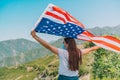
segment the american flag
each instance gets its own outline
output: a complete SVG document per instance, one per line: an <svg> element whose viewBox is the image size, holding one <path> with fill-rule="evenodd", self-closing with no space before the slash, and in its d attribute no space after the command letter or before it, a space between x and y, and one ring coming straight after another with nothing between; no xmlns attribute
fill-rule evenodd
<svg viewBox="0 0 120 80"><path fill-rule="evenodd" d="M79 21L74 18L68 13L64 10L63 10L60 8L52 4L49 4L47 8L46 9L43 14L37 22L36 26L37 26L35 30L37 32L50 34L60 36L75 38L77 38L77 35L80 34L84 31L86 31L82 28L84 28L83 24L79 22Z"/></svg>
<svg viewBox="0 0 120 80"><path fill-rule="evenodd" d="M67 37L74 38L81 40L83 40L90 41L103 48L117 52L120 52L120 40L117 39L111 36L94 36L93 34L86 30L85 29L84 25L79 21L77 20L73 17L66 11L52 4L49 4L39 19L35 25L36 26L35 31L41 33L45 33L54 35Z"/></svg>
<svg viewBox="0 0 120 80"><path fill-rule="evenodd" d="M112 36L95 36L91 33L87 31L82 32L84 33L78 35L78 39L80 40L84 40L92 42L97 45L108 50L111 50L115 52L120 53L120 40Z"/></svg>

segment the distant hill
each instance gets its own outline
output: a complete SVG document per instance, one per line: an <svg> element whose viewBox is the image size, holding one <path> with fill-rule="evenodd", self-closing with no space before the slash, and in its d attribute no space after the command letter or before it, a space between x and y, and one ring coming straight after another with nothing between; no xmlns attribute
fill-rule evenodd
<svg viewBox="0 0 120 80"><path fill-rule="evenodd" d="M105 27L98 27L90 28L86 29L88 30L95 35L105 35L103 34L111 35L115 36L116 35L120 36L120 25L112 27L107 26Z"/></svg>
<svg viewBox="0 0 120 80"><path fill-rule="evenodd" d="M41 58L39 58L33 61L23 64L16 66L6 67L0 68L0 80L57 80L58 76L58 72L59 60L57 56L55 55L48 55L50 56L45 56ZM80 72L79 75L83 75L91 71L91 65L93 61L93 55L92 53L84 56L83 57L83 63L80 67L80 71L79 69Z"/></svg>
<svg viewBox="0 0 120 80"><path fill-rule="evenodd" d="M11 40L1 41L0 44L0 60L6 57L10 57L15 56L18 54L22 53L22 52L37 48L40 48L40 45L37 43L33 42L29 40L23 39L14 39L16 40Z"/></svg>
<svg viewBox="0 0 120 80"><path fill-rule="evenodd" d="M0 42L0 48L3 54L4 52L5 56L8 55L6 56L8 57L4 57L2 53L2 56L0 51L0 56L2 59L0 61L0 66L10 66L12 67L6 67L0 68L0 80L38 80L42 78L44 80L56 80L58 76L58 68L59 64L58 57L54 55L50 55L53 53L43 47L41 47L38 43L32 42L28 40L24 39L19 39L15 40L11 40ZM91 29L87 29L91 32L96 35L102 35L106 34L111 35L119 35L120 37L120 31L119 33L120 27L120 26L115 26L117 27L102 27L104 28L96 27ZM80 71L79 75L83 75L91 72L92 70L92 64L94 61L94 57L93 53L89 53L91 54L84 55L83 58L83 64L80 66L79 73ZM52 40L51 44L56 46L60 48L63 40L62 38L58 40L53 42ZM77 40L77 44L80 44L78 43L82 40ZM16 50L16 55L12 55L15 53ZM16 49L19 48L23 50ZM13 65L17 65L15 66L11 66ZM10 54L9 52L10 50ZM85 80L87 80L86 78ZM5 58L2 58L3 57ZM23 63L25 64L22 64ZM18 65L19 64L21 65Z"/></svg>
<svg viewBox="0 0 120 80"><path fill-rule="evenodd" d="M13 64L15 60L16 55L17 56L19 56L23 57L25 55L24 52L34 49L42 47L39 45L39 44L29 40L23 39L14 39L16 40L11 40L1 41L0 44L0 67L3 66L7 65L12 63Z"/></svg>
<svg viewBox="0 0 120 80"><path fill-rule="evenodd" d="M32 41L24 39L15 39L17 40L13 40L1 41L0 44L0 67L7 66L17 65L19 64L28 62L44 56L46 55L50 55L53 53L43 47L41 47L41 45ZM120 36L120 25L114 27L110 27L97 27L89 29L86 30L88 30L95 35L110 35L114 36L116 35ZM51 41L51 44L56 46L57 47L61 47L63 39L62 38L56 41ZM81 42L81 40L75 40L77 41L77 45L79 45Z"/></svg>
<svg viewBox="0 0 120 80"><path fill-rule="evenodd" d="M46 56L42 58L40 58L34 61L21 65L17 66L0 68L0 80L36 80L35 78L36 76L36 79L39 75L39 77L41 76L40 73L46 74L45 70L46 71L47 70L47 72L50 76L51 73L51 76L56 69L57 72L58 68L57 65L58 67L58 62L57 57L56 57L52 55L53 56ZM49 79L43 79L46 80L51 80ZM42 80L40 79L42 78L38 79L37 80ZM47 69L49 69L49 71L48 71ZM57 75L56 73L55 75Z"/></svg>
<svg viewBox="0 0 120 80"><path fill-rule="evenodd" d="M27 62L32 61L38 58L43 57L46 55L50 55L53 53L51 52L45 48L40 45L40 44L24 39L15 39L17 40L13 40L1 41L0 43L1 47L0 48L1 49L0 54L1 55L0 58L0 67L8 66L17 65L22 63L26 63ZM58 40L51 43L51 44L57 46L55 47L60 47L62 42L61 43L61 39Z"/></svg>

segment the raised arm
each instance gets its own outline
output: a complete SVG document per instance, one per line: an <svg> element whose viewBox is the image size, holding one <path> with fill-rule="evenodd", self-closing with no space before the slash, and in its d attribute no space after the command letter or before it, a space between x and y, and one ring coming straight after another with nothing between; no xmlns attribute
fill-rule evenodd
<svg viewBox="0 0 120 80"><path fill-rule="evenodd" d="M57 48L54 46L53 46L42 39L35 34L37 33L33 30L32 32L31 30L31 34L33 38L46 48L53 52L54 54L58 55L58 48Z"/></svg>
<svg viewBox="0 0 120 80"><path fill-rule="evenodd" d="M82 49L82 54L86 54L92 51L96 50L100 48L99 46L94 46L94 47Z"/></svg>

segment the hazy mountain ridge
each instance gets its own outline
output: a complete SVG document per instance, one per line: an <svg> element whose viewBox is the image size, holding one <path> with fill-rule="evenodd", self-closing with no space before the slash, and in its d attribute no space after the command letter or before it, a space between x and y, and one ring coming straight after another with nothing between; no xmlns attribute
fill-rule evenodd
<svg viewBox="0 0 120 80"><path fill-rule="evenodd" d="M56 55L51 55L49 56L45 56L41 58L37 59L27 63L23 64L17 66L7 67L0 68L0 80L6 80L10 79L13 80L17 80L19 77L19 80L57 80L58 74L59 59L58 58ZM86 59L83 59L83 63L84 61L83 65L79 66L81 67L80 72L82 72L78 75L81 75L89 72L90 66L87 65L90 65L92 61L91 59L93 59L93 54L89 54L83 57L84 58ZM55 44L56 44L60 42L61 42L61 38L60 40L55 42ZM44 51L43 49L42 51ZM89 64L88 62L89 60Z"/></svg>
<svg viewBox="0 0 120 80"><path fill-rule="evenodd" d="M50 55L53 53L43 47L41 47L41 45L32 41L31 41L24 39L15 39L17 40L13 40L1 41L0 44L0 65L1 67L4 66L19 65L17 64L28 62L44 56L46 55ZM86 30L88 30L95 35L105 35L103 34L112 35L119 35L120 37L120 25L113 27L101 27L103 28L97 27L89 29ZM62 39L58 39L58 40L53 42L52 40L51 43L51 44L55 45L57 47L61 47L61 46L63 39L61 38ZM79 44L80 40L79 41L78 39L77 44Z"/></svg>
<svg viewBox="0 0 120 80"><path fill-rule="evenodd" d="M28 45L31 46L33 44L32 48L33 47L32 49L27 49L20 51L20 53L17 53L15 56L13 52L13 55L11 51L10 57L9 55L8 55L3 58L0 60L0 67L8 66L17 65L19 64L28 62L36 59L42 57L46 55L50 55L53 53L51 52L45 48L43 47L41 47L41 45L37 43L33 42L30 44L28 43L32 41L27 40L27 43L26 44L28 48L29 48ZM51 44L57 46L55 47L60 47L62 42L61 43L61 39L60 39L56 41L51 43ZM16 40L8 40L7 42L5 41L2 42L5 44L9 43L12 44L11 46L15 45L11 43L16 43L13 41L17 41ZM26 42L22 39L18 39L17 38L18 41L17 42L19 42L19 41L20 40L21 43L22 42ZM20 45L20 43L19 44L19 45L16 46L20 47ZM10 53L8 51L8 53L6 52L8 54ZM22 45L21 47L23 47ZM9 41L11 42L8 42Z"/></svg>
<svg viewBox="0 0 120 80"><path fill-rule="evenodd" d="M39 44L29 40L23 39L14 39L16 40L11 40L1 41L0 44L0 67L3 66L8 65L6 64L11 64L15 63L18 64L18 63L15 57L19 55L20 57L21 55L21 60L23 56L24 58L25 52L26 52L33 49L40 48L41 46ZM19 57L18 59L20 59Z"/></svg>
<svg viewBox="0 0 120 80"><path fill-rule="evenodd" d="M90 28L86 29L88 30L95 35L96 35L100 36L105 34L115 36L115 35L119 35L120 37L120 25L112 27L107 26L105 27L98 27Z"/></svg>
<svg viewBox="0 0 120 80"><path fill-rule="evenodd" d="M40 48L33 49L22 53L12 57L5 57L4 59L0 60L0 65L1 67L8 66L18 65L24 63L35 60L36 59L42 57L46 55L51 55L51 52L46 49L42 47L43 48L38 49ZM44 51L44 52L43 53L43 51Z"/></svg>
<svg viewBox="0 0 120 80"><path fill-rule="evenodd" d="M11 40L1 41L0 44L0 55L3 57L9 57L16 56L16 55L21 53L22 52L36 48L39 48L41 46L37 43L33 42L29 40L23 39L14 39L16 40ZM1 58L0 57L0 59L1 59Z"/></svg>
<svg viewBox="0 0 120 80"><path fill-rule="evenodd" d="M37 79L38 80L42 78L45 80L49 80L54 78L56 80L56 79L58 76L58 68L59 64L58 57L54 55L52 55L50 54L53 52L51 52L45 48L43 47L39 47L41 48L30 49L32 50L25 51L16 56L12 57L8 57L3 60L0 61L0 63L1 63L5 62L4 66L9 65L16 65L20 63L26 63L24 64L23 64L16 66L4 68L0 68L0 80L6 80L10 79L13 80L17 80L19 77L19 80L33 80ZM91 54L84 55L83 58L83 64L79 67L81 67L79 71L80 71L79 75L83 75L91 71L91 65L93 61L94 56L93 56L92 52ZM106 27L108 28L101 28L101 29L99 28L93 29L93 32L91 31L89 32L93 33L94 31L95 30L97 35L97 32L100 31L98 35L102 35L106 34L111 35L107 33L109 32L102 33L103 30L111 29L111 27ZM60 39L56 41L51 43L51 44L56 46L57 47L61 47L61 45L63 41L62 37L61 39ZM52 56L47 56L44 55L51 55ZM115 33L114 35L119 35ZM78 43L82 40L77 40L79 41ZM114 31L119 33L118 31ZM119 27L116 28L119 29ZM42 57L44 56L45 56L46 57ZM27 63L24 62L29 62ZM87 80L86 78L85 80ZM43 58L40 58L41 57ZM38 58L40 59L37 59Z"/></svg>

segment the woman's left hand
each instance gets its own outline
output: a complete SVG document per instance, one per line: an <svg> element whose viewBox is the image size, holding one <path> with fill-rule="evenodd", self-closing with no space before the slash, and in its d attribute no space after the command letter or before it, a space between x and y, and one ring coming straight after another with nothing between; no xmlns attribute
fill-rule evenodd
<svg viewBox="0 0 120 80"><path fill-rule="evenodd" d="M32 30L31 33L32 37L35 37L36 35L36 34L35 30Z"/></svg>

